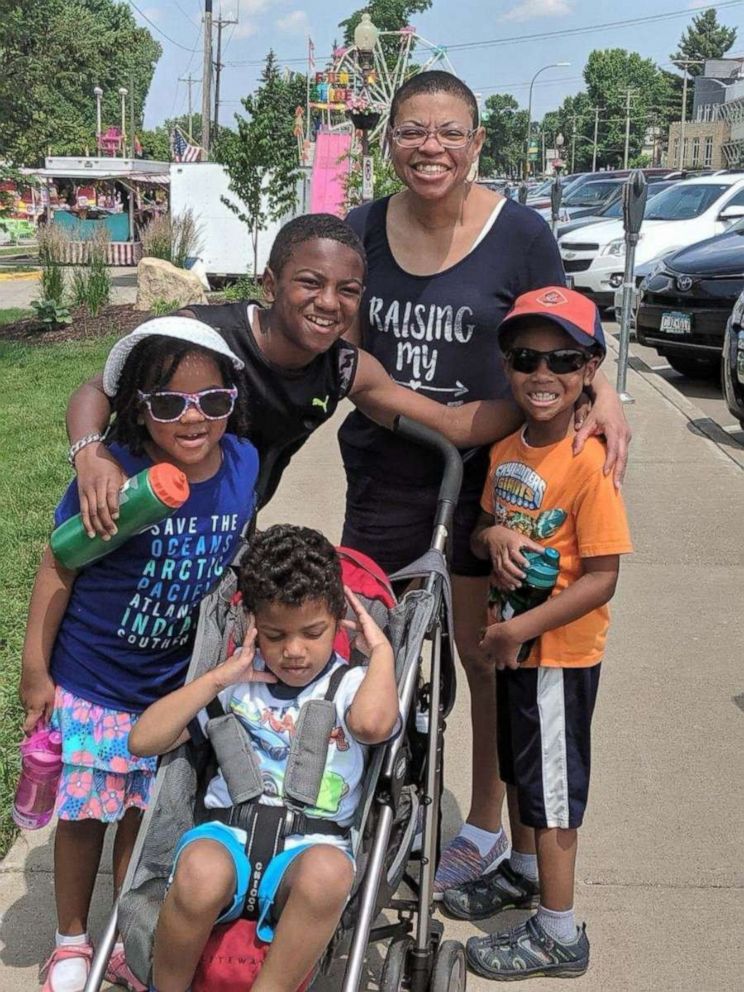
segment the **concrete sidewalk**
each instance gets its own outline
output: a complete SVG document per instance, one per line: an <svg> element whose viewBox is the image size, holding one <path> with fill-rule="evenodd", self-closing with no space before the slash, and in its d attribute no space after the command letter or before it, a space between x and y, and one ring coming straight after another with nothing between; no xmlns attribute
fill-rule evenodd
<svg viewBox="0 0 744 992"><path fill-rule="evenodd" d="M667 394L641 371L630 370L627 386L636 403L627 409L635 436L626 489L636 553L624 562L595 724L593 783L590 810L582 832L578 871L577 912L588 921L593 965L576 988L612 992L730 992L744 988L744 790L744 670L742 666L742 589L744 582L744 477L740 453L723 431L720 437L699 411L667 386ZM50 834L20 838L0 868L0 992L32 992L38 967L50 949L54 928ZM343 504L343 482L333 428L328 425L296 458L262 524L288 520L322 528L333 540L339 538ZM444 806L446 831L455 832L469 791L468 691L462 678L457 705L449 721ZM109 875L104 875L96 897L93 934L101 927L110 893ZM447 935L460 938L495 928L493 921L469 926L446 923ZM558 980L525 982L524 989L551 992L564 987ZM470 975L468 990L482 992L495 986ZM372 976L380 969L380 948L369 951ZM322 982L324 992L339 988L337 977ZM607 374L614 377L614 363L608 359Z"/></svg>

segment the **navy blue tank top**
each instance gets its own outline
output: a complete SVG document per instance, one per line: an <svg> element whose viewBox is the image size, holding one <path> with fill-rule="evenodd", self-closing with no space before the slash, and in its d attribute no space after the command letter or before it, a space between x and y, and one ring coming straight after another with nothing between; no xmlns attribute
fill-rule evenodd
<svg viewBox="0 0 744 992"><path fill-rule="evenodd" d="M409 274L398 265L387 242L386 221L389 197L352 210L346 218L363 241L367 254L369 271L361 311L362 346L379 360L394 380L443 404L458 405L472 400L501 398L509 393L495 331L518 295L541 286L563 284L565 279L557 245L547 224L535 211L507 199L490 229L466 257L441 273L425 276ZM345 465L357 472L402 484L437 485L441 470L436 457L398 438L356 410L347 417L338 434Z"/></svg>

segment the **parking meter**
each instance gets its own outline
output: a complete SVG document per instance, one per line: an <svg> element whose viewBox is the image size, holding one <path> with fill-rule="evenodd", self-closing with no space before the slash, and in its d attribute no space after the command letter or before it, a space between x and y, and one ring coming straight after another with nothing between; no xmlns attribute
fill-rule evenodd
<svg viewBox="0 0 744 992"><path fill-rule="evenodd" d="M550 197L551 201L551 229L554 235L555 235L560 212L560 208L562 199L562 186L558 174L551 185Z"/></svg>
<svg viewBox="0 0 744 992"><path fill-rule="evenodd" d="M523 181L520 185L518 191L518 200L520 204L525 204L528 196L528 188L527 183Z"/></svg>
<svg viewBox="0 0 744 992"><path fill-rule="evenodd" d="M633 402L626 390L627 369L631 320L631 316L635 309L637 293L634 274L635 258L635 250L639 240L647 197L648 186L644 173L640 170L633 170L630 175L623 189L623 223L625 234L625 263L622 290L622 301L620 325L617 390L622 401L628 403Z"/></svg>

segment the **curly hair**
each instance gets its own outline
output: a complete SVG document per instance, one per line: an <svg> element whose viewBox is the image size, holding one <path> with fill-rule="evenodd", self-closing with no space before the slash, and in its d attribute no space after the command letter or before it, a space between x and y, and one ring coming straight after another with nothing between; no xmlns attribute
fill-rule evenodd
<svg viewBox="0 0 744 992"><path fill-rule="evenodd" d="M306 242L318 239L331 240L351 249L358 254L363 264L365 276L367 271L366 252L360 239L348 223L333 215L324 213L302 215L291 220L282 227L274 240L268 261L268 266L277 278L297 247Z"/></svg>
<svg viewBox="0 0 744 992"><path fill-rule="evenodd" d="M473 127L479 127L479 114L477 100L472 90L458 77L448 72L440 70L428 70L416 74L401 85L393 95L389 120L391 128L395 126L402 103L408 99L423 94L434 94L443 93L461 99L467 106L472 119Z"/></svg>
<svg viewBox="0 0 744 992"><path fill-rule="evenodd" d="M162 335L152 335L139 342L130 352L120 376L117 392L111 403L115 417L107 441L116 441L127 446L134 455L142 455L149 436L146 426L140 422L142 407L136 391L151 392L166 389L172 377L187 356L196 354L207 357L215 363L226 387L237 386L238 394L235 407L227 425L227 431L242 437L249 435L249 423L246 397L232 362L226 357L194 343Z"/></svg>
<svg viewBox="0 0 744 992"><path fill-rule="evenodd" d="M278 602L287 606L296 607L312 600L323 600L333 618L340 620L345 614L346 608L340 561L334 548L327 538L314 529L284 524L273 526L254 535L240 565L238 583L246 610L255 613L262 603Z"/></svg>

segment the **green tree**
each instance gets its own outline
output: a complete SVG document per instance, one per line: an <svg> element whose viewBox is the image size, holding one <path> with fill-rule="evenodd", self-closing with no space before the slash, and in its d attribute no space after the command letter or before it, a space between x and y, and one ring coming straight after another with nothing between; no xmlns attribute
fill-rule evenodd
<svg viewBox="0 0 744 992"><path fill-rule="evenodd" d="M257 91L241 101L249 117L235 114L236 131L225 131L215 146L215 158L224 164L230 180L229 187L246 209L226 197L223 202L250 228L254 255L253 272L256 276L259 232L266 228L268 219L277 220L291 212L297 205L297 188L301 173L299 166L297 139L294 134L294 110L305 101L305 77L297 74L285 79L279 71L274 53L269 51Z"/></svg>
<svg viewBox="0 0 744 992"><path fill-rule="evenodd" d="M188 113L174 118L169 118L152 130L144 130L138 133L144 157L155 160L169 161L171 157L170 146L171 131L177 126L187 139L189 135L189 118ZM191 122L193 143L200 144L202 135L201 113L193 113ZM211 134L213 144L217 144L221 138L230 130L220 124L216 131L212 123Z"/></svg>
<svg viewBox="0 0 744 992"><path fill-rule="evenodd" d="M493 94L486 99L482 122L486 133L480 170L485 175L486 160L490 159L496 172L512 176L519 175L525 152L525 142L527 130L527 111L520 111L517 101L510 94Z"/></svg>
<svg viewBox="0 0 744 992"><path fill-rule="evenodd" d="M135 127L140 128L144 104L162 48L144 28L138 27L128 5L111 0L19 0L12 4L4 4L0 25L0 157L19 165L39 165L50 148L56 154L81 153L96 146L96 107L92 89L97 85L103 89L102 126L120 124L119 87L124 86L130 91L127 101L134 97Z"/></svg>
<svg viewBox="0 0 744 992"><path fill-rule="evenodd" d="M728 28L718 22L716 9L708 9L695 16L692 22L682 35L676 52L669 57L682 68L683 64L682 60L701 60L722 58L734 44L737 34L737 28ZM702 73L704 68L703 64L693 64L688 66L688 73L694 76Z"/></svg>
<svg viewBox="0 0 744 992"><path fill-rule="evenodd" d="M629 159L634 159L641 154L647 132L650 127L667 119L673 111L673 93L668 74L662 73L651 59L644 59L637 53L619 49L591 51L583 72L590 104L601 108L600 115L597 165L608 167L618 167L623 165L628 94L630 89L630 115Z"/></svg>

